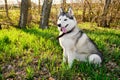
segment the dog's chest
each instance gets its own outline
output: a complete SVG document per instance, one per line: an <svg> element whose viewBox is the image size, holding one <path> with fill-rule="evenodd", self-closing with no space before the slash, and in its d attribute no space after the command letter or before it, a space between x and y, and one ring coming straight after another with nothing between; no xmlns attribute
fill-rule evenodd
<svg viewBox="0 0 120 80"><path fill-rule="evenodd" d="M60 38L59 41L61 46L65 48L69 48L73 46L74 46L74 42L72 38L68 38L62 37L64 38Z"/></svg>

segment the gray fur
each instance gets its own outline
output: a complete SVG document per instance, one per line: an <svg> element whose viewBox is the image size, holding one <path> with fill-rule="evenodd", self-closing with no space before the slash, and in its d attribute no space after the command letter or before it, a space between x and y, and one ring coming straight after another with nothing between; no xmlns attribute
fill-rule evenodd
<svg viewBox="0 0 120 80"><path fill-rule="evenodd" d="M60 32L59 36L58 39L59 37L59 42L61 46L63 49L63 62L67 62L68 61L70 68L72 64L74 59L76 59L80 61L87 61L87 60L91 63L100 64L102 62L103 58L102 54L98 49L95 43L81 30L77 27L77 23L72 10L71 8L67 11L69 12L64 12L61 8L59 15L57 23L59 25L58 29Z"/></svg>

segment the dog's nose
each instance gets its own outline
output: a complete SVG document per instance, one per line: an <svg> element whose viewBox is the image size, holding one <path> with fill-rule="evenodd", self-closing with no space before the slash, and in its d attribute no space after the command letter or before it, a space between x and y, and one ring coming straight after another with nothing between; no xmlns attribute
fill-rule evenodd
<svg viewBox="0 0 120 80"><path fill-rule="evenodd" d="M58 24L58 27L61 27L61 24Z"/></svg>

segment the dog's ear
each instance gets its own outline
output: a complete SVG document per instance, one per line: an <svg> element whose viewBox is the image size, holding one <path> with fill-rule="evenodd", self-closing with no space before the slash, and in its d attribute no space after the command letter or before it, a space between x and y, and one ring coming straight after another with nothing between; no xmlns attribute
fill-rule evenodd
<svg viewBox="0 0 120 80"><path fill-rule="evenodd" d="M68 12L69 15L72 16L74 15L73 11L71 7L69 7Z"/></svg>
<svg viewBox="0 0 120 80"><path fill-rule="evenodd" d="M61 6L58 14L58 16L65 11L63 9Z"/></svg>

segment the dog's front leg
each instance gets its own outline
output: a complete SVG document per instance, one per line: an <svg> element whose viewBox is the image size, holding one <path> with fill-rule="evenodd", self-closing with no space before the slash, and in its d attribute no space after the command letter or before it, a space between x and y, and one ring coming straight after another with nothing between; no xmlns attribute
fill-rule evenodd
<svg viewBox="0 0 120 80"><path fill-rule="evenodd" d="M71 50L68 55L68 63L70 68L71 68L75 58L75 55L74 54Z"/></svg>
<svg viewBox="0 0 120 80"><path fill-rule="evenodd" d="M63 49L63 63L67 63L68 58L67 55L67 50Z"/></svg>

